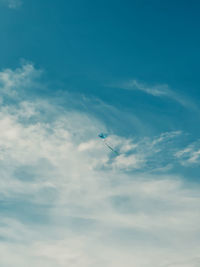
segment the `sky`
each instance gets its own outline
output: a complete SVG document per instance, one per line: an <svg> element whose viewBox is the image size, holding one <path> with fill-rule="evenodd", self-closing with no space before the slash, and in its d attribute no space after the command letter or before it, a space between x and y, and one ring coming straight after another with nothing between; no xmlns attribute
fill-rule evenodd
<svg viewBox="0 0 200 267"><path fill-rule="evenodd" d="M200 144L199 71L200 53L199 16L200 6L199 1L177 0L132 0L116 1L76 0L72 1L60 0L0 0L0 130L0 266L5 267L67 267L115 267L200 267ZM119 154L113 153L97 135L102 132L108 133L107 141Z"/></svg>

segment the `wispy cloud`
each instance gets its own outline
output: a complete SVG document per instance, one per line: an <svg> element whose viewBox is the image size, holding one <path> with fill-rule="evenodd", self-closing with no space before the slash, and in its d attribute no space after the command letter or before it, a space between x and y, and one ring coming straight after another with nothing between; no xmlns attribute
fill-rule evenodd
<svg viewBox="0 0 200 267"><path fill-rule="evenodd" d="M8 6L8 8L13 9L17 9L22 5L22 1L20 0L2 0L0 1Z"/></svg>
<svg viewBox="0 0 200 267"><path fill-rule="evenodd" d="M193 165L191 164L199 165L200 163L200 142L198 141L195 142L189 145L183 149L180 150L175 153L175 155L180 161L182 165Z"/></svg>
<svg viewBox="0 0 200 267"><path fill-rule="evenodd" d="M0 108L0 166L1 170L0 187L0 197L1 201L0 210L1 217L0 224L0 250L2 266L14 266L62 267L66 266L83 267L123 267L125 260L128 267L165 266L183 266L190 263L197 267L200 246L199 231L200 218L199 211L200 200L199 195L199 185L189 186L176 174L165 172L156 172L152 175L147 171L153 154L157 160L157 167L164 167L163 163L157 159L167 153L165 148L170 146L181 133L177 132L164 133L156 137L139 140L130 139L113 134L108 141L118 148L121 155L115 158L96 137L99 129L107 130L105 124L93 115L85 112L81 112L75 108L58 107L57 103L37 97L28 98L29 90L34 90L35 84L39 85L40 70L35 69L32 64L27 64L16 70L4 70L0 74L2 101Z"/></svg>
<svg viewBox="0 0 200 267"><path fill-rule="evenodd" d="M195 104L190 101L185 97L181 94L170 88L168 84L157 84L153 85L153 86L139 81L135 79L131 80L127 81L129 82L124 82L120 84L117 85L117 87L128 90L137 90L141 91L145 93L156 97L167 98L171 99L188 108L196 109L196 108Z"/></svg>
<svg viewBox="0 0 200 267"><path fill-rule="evenodd" d="M14 9L19 8L22 4L21 0L9 0L8 3L8 7L12 9Z"/></svg>
<svg viewBox="0 0 200 267"><path fill-rule="evenodd" d="M122 85L124 89L131 90L139 90L152 95L155 96L170 96L172 95L172 91L169 88L167 84L158 85L152 86L152 87L140 82L136 80L132 80Z"/></svg>

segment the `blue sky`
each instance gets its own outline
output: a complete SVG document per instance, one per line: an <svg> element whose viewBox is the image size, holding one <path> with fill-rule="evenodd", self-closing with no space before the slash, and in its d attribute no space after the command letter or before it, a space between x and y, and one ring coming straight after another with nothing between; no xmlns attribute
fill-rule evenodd
<svg viewBox="0 0 200 267"><path fill-rule="evenodd" d="M200 154L199 123L200 114L199 101L199 84L200 38L198 33L200 24L199 13L200 6L198 1L138 1L80 1L0 0L0 30L1 34L0 53L0 164L1 171L0 184L0 262L3 267L21 266L58 267L70 266L77 267L123 267L125 262L127 267L196 267L200 266L199 209L200 204L199 189ZM108 132L108 143L118 151L119 155L112 154L98 137L99 132Z"/></svg>

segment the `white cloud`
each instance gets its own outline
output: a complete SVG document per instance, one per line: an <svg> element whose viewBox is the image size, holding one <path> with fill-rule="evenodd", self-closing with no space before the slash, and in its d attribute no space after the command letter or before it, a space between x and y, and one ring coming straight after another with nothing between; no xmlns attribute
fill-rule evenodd
<svg viewBox="0 0 200 267"><path fill-rule="evenodd" d="M177 102L183 106L187 108L189 108L199 112L199 110L195 103L191 101L182 94L179 93L174 90L171 89L168 84L157 84L152 86L148 84L141 82L135 79L122 83L117 85L118 88L120 88L128 90L138 90L150 95L157 97L168 98L173 100Z"/></svg>
<svg viewBox="0 0 200 267"><path fill-rule="evenodd" d="M19 8L22 4L22 1L20 0L2 0L0 1L4 3L11 9L15 9Z"/></svg>
<svg viewBox="0 0 200 267"><path fill-rule="evenodd" d="M157 85L151 87L142 83L141 83L136 80L131 80L123 85L123 87L124 89L139 90L152 95L155 96L170 96L172 93L167 84Z"/></svg>
<svg viewBox="0 0 200 267"><path fill-rule="evenodd" d="M70 110L62 108L48 101L37 98L26 99L25 89L33 90L39 73L32 65L24 66L16 71L6 70L0 73L2 87L0 89L4 98L9 98L0 107L0 166L1 170L0 187L1 210L0 231L0 256L2 266L7 267L15 266L62 267L66 266L81 267L122 267L126 263L126 267L147 267L152 266L165 267L192 264L197 267L200 250L199 233L200 218L199 209L200 201L198 185L194 186L185 183L179 176L171 174L158 174L150 175L146 170L152 156L159 162L158 158L165 145L169 146L169 139L173 142L180 132L165 133L152 139L134 140L112 135L108 141L121 152L120 156L116 157L97 139L99 129L107 130L105 124L89 114L70 108ZM15 100L14 104L9 99ZM157 166L162 166L161 161Z"/></svg>
<svg viewBox="0 0 200 267"><path fill-rule="evenodd" d="M199 165L200 163L200 142L198 141L189 145L183 149L180 150L175 153L176 158L179 160L182 165Z"/></svg>
<svg viewBox="0 0 200 267"><path fill-rule="evenodd" d="M41 70L36 70L32 64L28 63L23 65L22 64L22 68L18 68L14 71L10 69L6 69L1 72L0 75L0 81L1 91L3 94L11 96L16 97L19 90L20 90L20 93L25 87L26 91L30 86L33 87L37 84L36 82L36 78L40 77L40 76L42 72Z"/></svg>

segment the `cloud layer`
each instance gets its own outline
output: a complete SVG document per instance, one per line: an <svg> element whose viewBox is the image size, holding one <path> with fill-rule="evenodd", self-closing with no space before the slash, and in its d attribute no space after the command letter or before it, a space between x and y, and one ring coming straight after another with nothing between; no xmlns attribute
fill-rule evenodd
<svg viewBox="0 0 200 267"><path fill-rule="evenodd" d="M107 131L105 124L92 114L81 112L75 108L62 107L55 101L34 96L30 100L29 92L40 86L39 78L42 72L34 68L33 64L26 64L16 70L5 70L0 73L1 94L0 123L0 163L1 169L0 190L1 206L0 235L1 239L0 246L1 265L5 267L15 266L62 267L66 266L81 267L113 267L123 267L125 262L128 267L148 266L168 267L185 266L195 267L199 266L200 245L199 230L200 220L199 207L200 203L199 190L199 185L194 185L185 180L181 176L169 171L171 163L165 152L166 146L173 148L176 138L181 132L164 133L152 139L134 140L112 134L109 141L120 151L120 155L116 157L96 138L100 129ZM176 151L176 157L180 157L180 152ZM173 156L175 150L169 149ZM158 158L155 163L151 158ZM151 173L152 165L155 172Z"/></svg>

